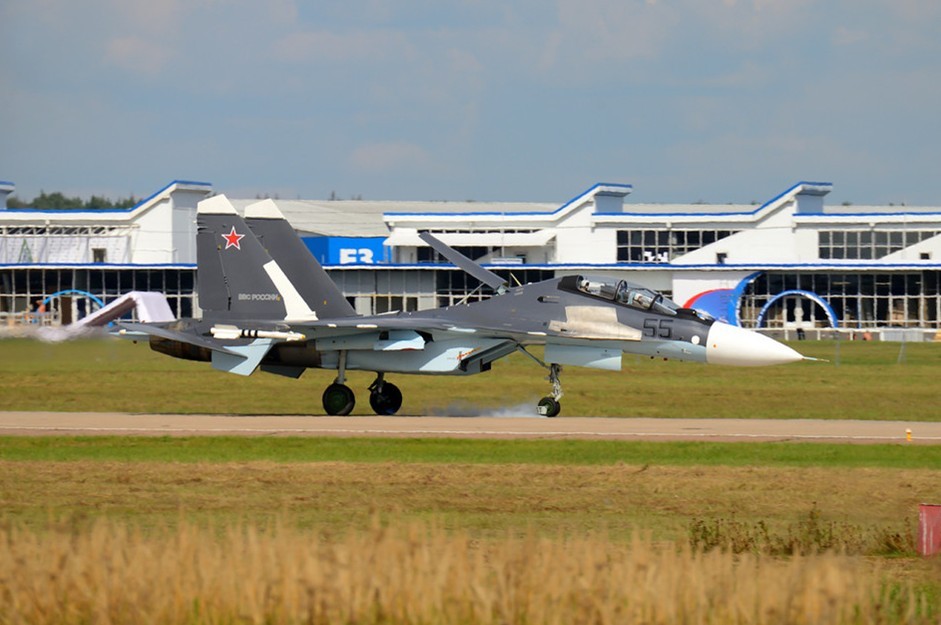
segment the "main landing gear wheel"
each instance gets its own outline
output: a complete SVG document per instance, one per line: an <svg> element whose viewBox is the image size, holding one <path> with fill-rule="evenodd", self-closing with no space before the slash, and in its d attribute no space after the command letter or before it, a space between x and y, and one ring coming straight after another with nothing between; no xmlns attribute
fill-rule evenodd
<svg viewBox="0 0 941 625"><path fill-rule="evenodd" d="M399 388L393 384L389 383L384 383L381 391L374 391L370 393L369 399L370 405L377 415L388 416L395 415L402 405L403 399L402 394Z"/></svg>
<svg viewBox="0 0 941 625"><path fill-rule="evenodd" d="M546 396L539 401L537 408L538 413L542 416L549 417L556 417L561 411L561 407L560 402L553 398L548 396Z"/></svg>
<svg viewBox="0 0 941 625"><path fill-rule="evenodd" d="M369 387L370 393L369 402L373 410L377 415L384 416L392 416L400 409L403 401L403 397L400 390L396 385L384 381L381 373L376 381Z"/></svg>
<svg viewBox="0 0 941 625"><path fill-rule="evenodd" d="M352 390L343 384L337 383L333 383L324 390L322 399L324 408L327 414L334 416L345 416L351 413L355 405L355 396Z"/></svg>

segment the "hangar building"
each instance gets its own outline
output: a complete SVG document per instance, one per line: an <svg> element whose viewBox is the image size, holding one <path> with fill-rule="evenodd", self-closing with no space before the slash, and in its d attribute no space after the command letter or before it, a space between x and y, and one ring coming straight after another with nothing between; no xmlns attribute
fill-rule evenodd
<svg viewBox="0 0 941 625"><path fill-rule="evenodd" d="M799 182L760 205L652 204L632 202L630 184L597 184L565 203L417 202L276 200L277 204L358 311L365 314L451 305L489 296L474 279L444 263L417 236L425 230L511 280L525 283L560 275L589 274L621 278L660 290L681 304L744 327L822 329L925 328L933 335L941 324L941 207L873 206L827 206L831 183ZM195 287L195 213L197 202L214 194L209 183L175 181L128 210L62 210L6 209L6 198L16 187L0 181L0 324L68 323L130 290L165 291L175 314L185 317L200 312ZM239 210L257 200L232 199Z"/></svg>

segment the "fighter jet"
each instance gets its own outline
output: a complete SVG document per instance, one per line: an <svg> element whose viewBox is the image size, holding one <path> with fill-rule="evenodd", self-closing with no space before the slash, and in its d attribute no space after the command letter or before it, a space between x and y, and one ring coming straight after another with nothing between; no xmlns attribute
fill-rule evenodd
<svg viewBox="0 0 941 625"><path fill-rule="evenodd" d="M548 418L560 414L563 393L560 376L562 364L620 371L623 352L722 365L756 366L788 363L803 359L800 353L764 335L714 320L701 312L681 307L654 290L622 280L575 275L515 286L426 233L420 235L432 248L495 292L489 299L431 310L359 316L270 199L246 207L244 220L223 194L199 203L197 213L197 282L202 317L150 323L120 322L120 333L131 338L148 338L151 349L178 358L209 362L218 370L248 376L257 370L298 379L308 367L336 370L336 379L323 391L322 404L327 415L349 415L355 405L355 394L346 384L346 371L365 370L377 373L369 389L369 404L378 415L394 415L404 400L400 389L386 378L387 374L469 375L485 372L499 359L520 351L547 370L552 391L538 402L538 412ZM542 359L531 352L532 346L543 346Z"/></svg>

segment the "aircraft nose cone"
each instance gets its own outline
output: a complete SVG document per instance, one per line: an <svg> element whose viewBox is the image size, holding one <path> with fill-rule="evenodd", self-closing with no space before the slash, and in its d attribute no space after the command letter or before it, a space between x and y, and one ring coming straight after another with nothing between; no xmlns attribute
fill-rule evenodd
<svg viewBox="0 0 941 625"><path fill-rule="evenodd" d="M706 361L710 364L716 364L740 366L761 366L791 363L802 360L803 356L795 350L771 338L755 332L720 322L716 322L711 326L707 339Z"/></svg>

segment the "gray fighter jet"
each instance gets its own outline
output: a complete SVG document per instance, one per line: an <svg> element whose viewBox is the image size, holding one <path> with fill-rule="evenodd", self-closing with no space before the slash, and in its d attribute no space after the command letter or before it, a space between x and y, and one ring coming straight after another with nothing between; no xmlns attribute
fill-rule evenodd
<svg viewBox="0 0 941 625"><path fill-rule="evenodd" d="M501 277L466 258L427 233L421 237L446 258L495 291L491 299L433 310L358 316L270 199L247 207L244 220L222 194L199 203L197 242L198 295L203 317L155 323L120 323L122 335L148 339L152 349L179 358L210 362L214 368L244 376L260 370L297 379L308 367L337 370L336 380L323 391L323 408L329 415L347 415L354 409L355 393L344 383L348 369L374 371L377 377L369 388L369 404L378 415L393 415L400 409L403 399L399 388L384 378L389 373L467 375L489 371L493 362L519 350L547 369L553 390L538 403L539 414L551 417L560 414L561 364L620 371L622 352L716 364L751 366L780 364L802 360L800 353L766 336L714 320L694 310L682 308L655 291L621 280L575 275L511 287ZM542 361L527 350L536 344L544 347Z"/></svg>

